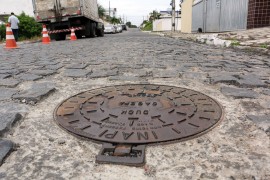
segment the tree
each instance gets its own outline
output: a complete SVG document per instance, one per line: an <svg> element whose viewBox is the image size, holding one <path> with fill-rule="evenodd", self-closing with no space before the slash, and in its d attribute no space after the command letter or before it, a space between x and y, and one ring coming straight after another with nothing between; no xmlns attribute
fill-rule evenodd
<svg viewBox="0 0 270 180"><path fill-rule="evenodd" d="M112 24L120 24L120 19L116 18L117 17L112 17L110 21Z"/></svg>
<svg viewBox="0 0 270 180"><path fill-rule="evenodd" d="M42 29L42 25L36 22L34 18L27 15L24 12L17 16L20 22L19 27L19 39L29 39L36 36L41 36ZM1 25L3 26L0 26L0 34L1 38L5 38L6 34L6 29L5 25Z"/></svg>
<svg viewBox="0 0 270 180"><path fill-rule="evenodd" d="M102 5L98 4L98 13L100 18L103 19L105 17L105 13L106 11L104 7Z"/></svg>
<svg viewBox="0 0 270 180"><path fill-rule="evenodd" d="M153 21L157 19L160 19L161 14L154 10L152 10L154 11L149 14L150 16L149 21Z"/></svg>
<svg viewBox="0 0 270 180"><path fill-rule="evenodd" d="M130 28L132 24L130 23L132 22L127 22L126 25Z"/></svg>
<svg viewBox="0 0 270 180"><path fill-rule="evenodd" d="M42 26L42 25L36 22L34 18L27 15L23 12L18 16L19 22L20 20L19 29L19 35L22 37L26 38L30 38L36 36L41 36Z"/></svg>

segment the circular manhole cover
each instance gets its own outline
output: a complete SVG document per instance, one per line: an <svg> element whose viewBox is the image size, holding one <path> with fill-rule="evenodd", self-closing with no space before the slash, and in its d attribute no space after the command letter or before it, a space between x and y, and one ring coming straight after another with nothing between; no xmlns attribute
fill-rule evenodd
<svg viewBox="0 0 270 180"><path fill-rule="evenodd" d="M185 140L202 134L206 132L216 125L221 120L222 114L222 109L216 101L206 95L196 91L178 87L158 85L120 85L118 86L107 87L87 91L74 96L66 100L58 106L54 114L56 122L65 129L70 132L77 135L94 140L113 143L134 144L142 144L162 142L178 140Z"/></svg>

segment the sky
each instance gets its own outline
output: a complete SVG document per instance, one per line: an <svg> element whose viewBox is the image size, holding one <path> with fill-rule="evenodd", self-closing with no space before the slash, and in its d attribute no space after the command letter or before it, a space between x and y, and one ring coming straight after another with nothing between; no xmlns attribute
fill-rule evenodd
<svg viewBox="0 0 270 180"><path fill-rule="evenodd" d="M123 17L123 14L127 20L127 21L131 21L133 24L138 25L142 23L144 17L144 19L146 19L150 12L154 10L160 11L161 10L166 10L170 8L170 4L171 0L103 0L98 0L98 4L99 3L105 8L109 8L109 1L110 1L111 7L112 8L117 8L117 14L118 18L119 16ZM0 0L0 14L6 13L11 14L9 13L14 12L15 14L19 14L23 11L27 14L33 16L32 0ZM176 0L176 3L179 4L178 0Z"/></svg>

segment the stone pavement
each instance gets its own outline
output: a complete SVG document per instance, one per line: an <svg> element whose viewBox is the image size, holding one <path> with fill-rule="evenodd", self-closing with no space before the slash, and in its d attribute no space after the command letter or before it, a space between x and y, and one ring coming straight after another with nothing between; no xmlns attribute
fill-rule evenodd
<svg viewBox="0 0 270 180"><path fill-rule="evenodd" d="M244 49L248 51L254 51L266 54L270 54L270 27L266 27L264 28L259 28L241 31L230 32L218 33L199 33L187 34L179 32L175 32L173 33L169 32L159 33L158 34L170 37L190 40L197 41L203 43L209 44L210 45L214 45L222 47L232 47L238 49Z"/></svg>
<svg viewBox="0 0 270 180"><path fill-rule="evenodd" d="M83 39L74 42L68 41L53 42L49 45L43 45L39 43L21 44L20 49L12 50L5 50L0 47L0 132L1 136L0 145L0 158L3 164L0 168L0 179L138 179L248 179L252 180L257 179L265 180L270 179L270 151L269 147L270 119L270 61L269 56L260 54L245 52L235 49L225 49L184 40L151 35L134 30L130 30L121 34L107 35L103 38ZM217 100L224 109L224 119L219 126L208 133L193 140L165 145L148 146L146 152L146 165L140 168L112 165L95 164L95 158L102 145L79 139L65 132L53 121L53 112L57 105L65 99L85 90L112 85L126 84L128 83L146 83L179 86L199 91Z"/></svg>

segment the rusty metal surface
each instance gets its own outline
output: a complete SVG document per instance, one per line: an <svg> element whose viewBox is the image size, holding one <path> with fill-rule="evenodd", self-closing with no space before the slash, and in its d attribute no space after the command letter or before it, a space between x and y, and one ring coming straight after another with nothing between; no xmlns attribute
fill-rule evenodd
<svg viewBox="0 0 270 180"><path fill-rule="evenodd" d="M120 144L142 144L157 143L178 140L185 140L199 135L206 132L214 126L215 126L222 116L222 109L216 101L209 97L199 92L188 89L178 87L158 85L120 85L120 86L106 87L87 91L74 96L61 103L55 111L55 121L66 130L77 135L94 140L104 142ZM121 148L118 148L119 152L121 153Z"/></svg>
<svg viewBox="0 0 270 180"><path fill-rule="evenodd" d="M99 163L103 163L118 164L132 166L143 166L145 163L145 145L131 146L133 145L117 145L115 146L111 144L105 144L107 143L103 144L102 148L99 154L99 155L96 156L96 162Z"/></svg>

